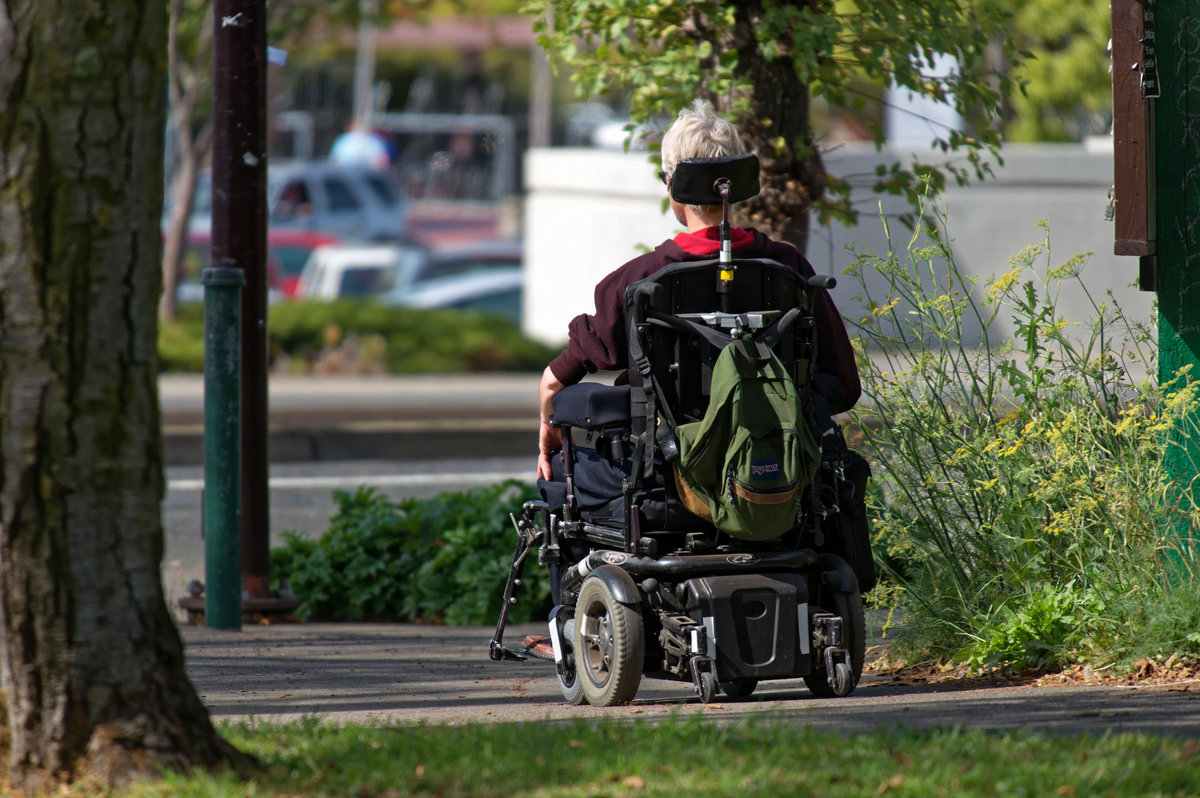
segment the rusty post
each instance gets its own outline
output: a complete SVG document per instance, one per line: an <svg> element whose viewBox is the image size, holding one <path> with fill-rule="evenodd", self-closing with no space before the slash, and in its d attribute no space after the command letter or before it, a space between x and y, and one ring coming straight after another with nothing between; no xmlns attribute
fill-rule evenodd
<svg viewBox="0 0 1200 798"><path fill-rule="evenodd" d="M267 432L267 301L266 112L266 5L264 0L214 0L213 77L213 175L212 266L239 268L245 273L245 286L242 292L241 545L243 597L260 599L269 593L269 514Z"/></svg>

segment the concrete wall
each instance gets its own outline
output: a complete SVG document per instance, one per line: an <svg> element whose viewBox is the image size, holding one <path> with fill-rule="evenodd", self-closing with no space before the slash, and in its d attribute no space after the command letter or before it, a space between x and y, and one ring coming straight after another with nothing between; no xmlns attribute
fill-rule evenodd
<svg viewBox="0 0 1200 798"><path fill-rule="evenodd" d="M682 229L675 219L661 210L664 192L644 154L561 148L529 150L525 161L527 194L525 219L526 275L524 329L532 336L551 342L565 341L567 323L578 313L593 311L593 288L600 278L640 252L638 244L652 247ZM948 189L944 195L948 230L959 269L966 275L984 278L1009 272L1008 256L1044 240L1044 231L1035 226L1038 220L1050 218L1052 260L1055 265L1078 253L1093 252L1083 274L1091 295L1101 301L1109 289L1134 318L1150 317L1152 296L1129 286L1137 277L1137 259L1113 256L1113 225L1103 219L1112 178L1112 153L1102 145L1009 145L1001 151L1006 165L995 168L996 178ZM807 255L818 273L840 275L853 259L844 246L854 241L860 251L887 252L888 244L877 214L880 201L898 249L910 236L897 217L909 209L902 198L878 196L871 191L876 164L911 161L912 152L895 150L876 152L872 146L848 145L826 154L826 168L858 185L852 196L864 213L857 227L814 227ZM1066 286L1059 298L1060 311L1070 321L1088 321L1095 313L1080 289ZM864 310L852 299L862 290L845 276L833 295L845 315L861 316ZM881 278L874 274L867 285L876 300L885 300ZM925 162L935 161L935 153L921 153ZM968 343L978 343L978 331L974 331Z"/></svg>
<svg viewBox="0 0 1200 798"><path fill-rule="evenodd" d="M594 312L594 287L601 278L641 252L639 244L652 248L684 228L672 216L661 211L666 188L659 182L645 152L626 153L586 148L536 148L528 150L525 161L526 208L524 217L525 275L523 326L528 335L552 343L566 342L568 322L577 314Z"/></svg>

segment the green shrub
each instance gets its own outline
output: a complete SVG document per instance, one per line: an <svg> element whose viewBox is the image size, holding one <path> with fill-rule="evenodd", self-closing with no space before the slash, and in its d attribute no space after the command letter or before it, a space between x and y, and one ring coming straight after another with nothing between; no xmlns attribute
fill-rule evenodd
<svg viewBox="0 0 1200 798"><path fill-rule="evenodd" d="M203 337L202 314L199 308L181 308L177 322L160 322L158 330L158 351L161 371L165 372L194 371L203 371Z"/></svg>
<svg viewBox="0 0 1200 798"><path fill-rule="evenodd" d="M382 343L381 362L389 373L457 372L468 371L540 371L559 351L525 337L516 325L503 317L468 311L442 310L429 311L389 307L374 302L342 300L334 303L288 302L271 306L269 313L269 347L273 358L285 354L303 371L326 350L352 334L363 340L377 336ZM197 371L203 368L203 308L198 305L181 306L176 322L159 325L160 370L167 371Z"/></svg>
<svg viewBox="0 0 1200 798"><path fill-rule="evenodd" d="M1164 465L1164 449L1180 451L1195 434L1199 384L1185 370L1164 386L1154 384L1156 330L1127 318L1113 295L1093 303L1093 321L1068 322L1055 305L1062 283L1081 281L1086 254L1052 266L1048 228L1043 242L1010 258L1010 272L975 285L958 271L936 212L921 245L918 235L880 255L862 252L848 272L862 284L870 315L857 323L864 402L855 412L881 488L870 494L877 542L890 559L881 565L891 578L875 599L901 607L909 620L897 639L902 654L919 661L953 656L976 668L999 665L1056 666L1081 658L1126 659L1137 652L1197 646L1185 633L1187 620L1200 612L1196 547L1197 507L1189 486L1176 485ZM874 300L865 289L869 271L884 276L888 296ZM1011 315L1017 334L996 345L999 315ZM982 345L965 345L965 329L983 330ZM1138 364L1152 377L1139 383L1129 373Z"/></svg>
<svg viewBox="0 0 1200 798"><path fill-rule="evenodd" d="M524 502L539 497L535 488L514 480L424 500L407 499L395 504L368 487L354 493L334 492L338 508L327 532L317 539L305 539L294 533L284 533L288 544L271 552L273 579L286 578L302 603L299 615L332 620L425 620L457 625L478 625L496 621L516 540L509 513L519 516ZM545 570L534 561L526 568L518 600L509 617L516 623L543 616L548 607L549 585Z"/></svg>

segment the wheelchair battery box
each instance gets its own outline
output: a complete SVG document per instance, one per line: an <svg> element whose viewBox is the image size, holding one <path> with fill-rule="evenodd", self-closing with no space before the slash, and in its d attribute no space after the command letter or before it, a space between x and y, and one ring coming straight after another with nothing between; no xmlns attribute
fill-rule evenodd
<svg viewBox="0 0 1200 798"><path fill-rule="evenodd" d="M705 627L709 648L708 655L715 661L718 679L722 681L736 679L771 679L805 675L811 672L807 583L802 575L781 573L702 577L686 581L685 609L691 618Z"/></svg>
<svg viewBox="0 0 1200 798"><path fill-rule="evenodd" d="M585 429L601 429L609 427L629 425L630 419L630 385L610 386L597 383L579 383L566 388L553 397L553 408L552 423Z"/></svg>

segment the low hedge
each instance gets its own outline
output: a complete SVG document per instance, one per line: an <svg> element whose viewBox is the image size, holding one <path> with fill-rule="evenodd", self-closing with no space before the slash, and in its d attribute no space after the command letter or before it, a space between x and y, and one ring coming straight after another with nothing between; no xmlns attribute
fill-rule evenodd
<svg viewBox="0 0 1200 798"><path fill-rule="evenodd" d="M441 622L451 625L478 625L496 622L516 540L509 513L519 516L524 502L539 497L534 486L511 480L493 486L476 488L460 493L446 493L431 499L406 499L396 504L369 487L350 493L336 490L337 511L321 538L309 539L285 532L286 545L271 551L271 564L275 590L284 576L302 604L298 612L301 617L347 621L370 620L397 620ZM528 560L518 600L509 617L515 623L544 617L549 609L549 585L546 568Z"/></svg>
<svg viewBox="0 0 1200 798"><path fill-rule="evenodd" d="M560 351L525 337L516 325L504 317L470 311L440 310L429 311L390 307L369 301L344 300L333 303L303 302L273 304L269 312L269 343L272 360L286 356L300 373L353 334L358 340L376 342L362 348L377 362L370 365L390 373L490 371L540 371ZM200 305L181 306L176 321L160 324L158 340L161 371L201 371L203 367L203 311Z"/></svg>

